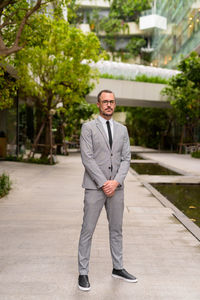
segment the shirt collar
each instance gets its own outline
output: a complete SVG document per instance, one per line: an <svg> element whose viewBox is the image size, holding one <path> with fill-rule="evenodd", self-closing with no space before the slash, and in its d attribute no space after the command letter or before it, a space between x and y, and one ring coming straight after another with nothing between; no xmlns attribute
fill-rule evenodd
<svg viewBox="0 0 200 300"><path fill-rule="evenodd" d="M107 120L103 118L103 117L99 115L98 117L101 122L101 123L106 124ZM113 123L113 119L112 117L109 121L112 125Z"/></svg>

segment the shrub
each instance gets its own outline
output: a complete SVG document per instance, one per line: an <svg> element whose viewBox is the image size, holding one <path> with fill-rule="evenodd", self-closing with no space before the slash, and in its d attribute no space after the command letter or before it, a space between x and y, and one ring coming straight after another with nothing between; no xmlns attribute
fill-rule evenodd
<svg viewBox="0 0 200 300"><path fill-rule="evenodd" d="M28 163L45 164L50 165L50 161L49 158L46 157L42 158L32 158L34 157L28 158L24 158L21 156L18 157L14 156L8 156L7 155L6 160L9 161L21 162ZM53 160L53 164L55 164L56 163L54 159Z"/></svg>
<svg viewBox="0 0 200 300"><path fill-rule="evenodd" d="M191 156L195 158L200 158L200 151L195 151L197 152L193 152L192 151Z"/></svg>
<svg viewBox="0 0 200 300"><path fill-rule="evenodd" d="M126 80L130 81L145 82L161 84L167 84L168 82L168 80L164 78L157 76L152 76L150 77L144 74L142 75L137 75L135 78L135 79L128 77L127 77L123 75L114 75L106 73L102 74L100 74L100 78L114 79L119 80Z"/></svg>
<svg viewBox="0 0 200 300"><path fill-rule="evenodd" d="M11 188L11 182L9 178L9 176L4 173L0 176L0 198L8 194L8 193Z"/></svg>

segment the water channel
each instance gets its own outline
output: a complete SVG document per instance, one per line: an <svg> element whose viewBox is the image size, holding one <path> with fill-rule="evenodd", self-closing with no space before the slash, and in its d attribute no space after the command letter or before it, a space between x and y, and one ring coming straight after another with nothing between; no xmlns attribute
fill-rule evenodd
<svg viewBox="0 0 200 300"><path fill-rule="evenodd" d="M200 227L200 185L196 184L167 184L155 183L157 184L152 184L152 185L171 202L196 224Z"/></svg>
<svg viewBox="0 0 200 300"><path fill-rule="evenodd" d="M188 184L178 183L174 184L170 183L158 183L160 182L151 184L156 189L180 210L197 225L200 227L200 184ZM157 163L151 162L153 163L145 163L136 161L135 163L131 163L131 167L140 175L142 174L149 175L181 175L169 169L165 168ZM137 160L142 158L140 156L132 154L132 158Z"/></svg>
<svg viewBox="0 0 200 300"><path fill-rule="evenodd" d="M154 175L181 175L177 173L160 165L157 163L131 163L131 167L139 174Z"/></svg>

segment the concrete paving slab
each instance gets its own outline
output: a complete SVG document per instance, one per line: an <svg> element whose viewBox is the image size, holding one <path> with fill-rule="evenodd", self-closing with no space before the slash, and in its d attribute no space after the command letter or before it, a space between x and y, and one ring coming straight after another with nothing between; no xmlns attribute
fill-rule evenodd
<svg viewBox="0 0 200 300"><path fill-rule="evenodd" d="M168 176L162 175L163 176L157 175L137 175L140 176L140 180L143 182L154 183L171 183L188 184L200 184L200 176L182 176L166 175Z"/></svg>
<svg viewBox="0 0 200 300"><path fill-rule="evenodd" d="M172 210L163 206L159 200L140 182L139 178L131 172L127 175L125 194L124 230L124 267L138 277L138 284L133 284L124 282L111 277L112 266L109 247L108 227L105 210L101 215L94 235L90 263L90 279L92 288L89 293L80 292L77 287L77 249L82 220L83 200L83 191L81 186L83 171L79 154L71 154L67 157L59 157L59 164L52 166L45 166L8 162L0 162L0 174L3 170L9 173L13 182L13 188L9 195L0 200L0 300L80 300L84 299L101 300L123 299L146 300L200 300L200 288L199 284L200 270L200 243L173 215Z"/></svg>

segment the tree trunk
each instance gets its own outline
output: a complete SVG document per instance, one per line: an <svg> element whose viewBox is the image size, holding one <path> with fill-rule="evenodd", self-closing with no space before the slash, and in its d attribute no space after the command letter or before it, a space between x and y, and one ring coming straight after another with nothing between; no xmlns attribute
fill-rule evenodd
<svg viewBox="0 0 200 300"><path fill-rule="evenodd" d="M183 141L184 137L185 129L185 125L183 125L182 130L180 144L179 150L179 154L183 153L182 152Z"/></svg>
<svg viewBox="0 0 200 300"><path fill-rule="evenodd" d="M48 115L47 119L45 129L44 127L45 132L45 136L44 145L43 144L42 149L41 158L48 158L48 157L50 154L50 132L51 128L50 119Z"/></svg>
<svg viewBox="0 0 200 300"><path fill-rule="evenodd" d="M29 154L28 156L29 158L31 157L31 153L32 153L32 157L34 157L35 152L37 148L38 142L43 131L45 126L46 120L44 120L36 137L34 141L34 143L32 147L32 149Z"/></svg>
<svg viewBox="0 0 200 300"><path fill-rule="evenodd" d="M52 129L52 115L50 115L49 118L49 132L50 146L50 164L53 164L53 144Z"/></svg>
<svg viewBox="0 0 200 300"><path fill-rule="evenodd" d="M65 156L66 155L68 155L67 144L66 146L65 137L64 126L62 123L61 127L62 133L62 142Z"/></svg>

